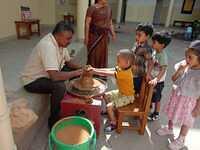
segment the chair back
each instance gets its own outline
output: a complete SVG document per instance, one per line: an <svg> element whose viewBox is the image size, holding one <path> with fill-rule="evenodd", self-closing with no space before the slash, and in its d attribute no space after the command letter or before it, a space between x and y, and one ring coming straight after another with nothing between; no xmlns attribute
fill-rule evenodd
<svg viewBox="0 0 200 150"><path fill-rule="evenodd" d="M152 97L153 93L153 86L151 85L147 82L146 83L145 76L142 81L142 84L140 94L139 100L140 102L140 110L142 110L144 112L148 112L150 107Z"/></svg>

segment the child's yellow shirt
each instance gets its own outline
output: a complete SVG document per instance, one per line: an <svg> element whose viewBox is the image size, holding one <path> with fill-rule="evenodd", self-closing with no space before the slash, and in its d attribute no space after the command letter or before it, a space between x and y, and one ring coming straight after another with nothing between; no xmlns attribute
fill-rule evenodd
<svg viewBox="0 0 200 150"><path fill-rule="evenodd" d="M129 96L134 96L135 91L134 90L133 76L132 69L131 67L126 69L122 69L118 67L116 67L116 70L115 75L117 84L119 91L122 95Z"/></svg>

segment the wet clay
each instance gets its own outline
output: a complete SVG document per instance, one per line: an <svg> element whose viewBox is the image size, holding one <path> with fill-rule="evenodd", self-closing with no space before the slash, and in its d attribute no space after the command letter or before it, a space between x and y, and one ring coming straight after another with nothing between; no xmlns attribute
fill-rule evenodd
<svg viewBox="0 0 200 150"><path fill-rule="evenodd" d="M82 75L80 76L79 80L76 80L73 84L73 86L77 89L81 90L82 91L89 91L94 89L101 85L101 82L93 78L93 74L92 74L90 70L89 72L89 65L87 69L87 66L83 71Z"/></svg>
<svg viewBox="0 0 200 150"><path fill-rule="evenodd" d="M82 126L76 125L71 125L59 130L56 135L57 139L65 144L77 144L75 145L81 144L88 139L89 139L89 135L90 136L88 131L87 130L87 129Z"/></svg>

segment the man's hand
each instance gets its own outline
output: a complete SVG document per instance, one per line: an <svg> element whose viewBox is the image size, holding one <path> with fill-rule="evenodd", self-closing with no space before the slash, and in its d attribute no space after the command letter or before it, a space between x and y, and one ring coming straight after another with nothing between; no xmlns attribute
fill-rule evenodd
<svg viewBox="0 0 200 150"><path fill-rule="evenodd" d="M82 74L83 70L84 69L79 69L77 70L68 72L55 70L48 70L47 72L52 80L56 81L60 81L67 80L73 77L80 76Z"/></svg>
<svg viewBox="0 0 200 150"><path fill-rule="evenodd" d="M75 73L78 77L79 76L82 74L83 70L84 69L79 69L75 71Z"/></svg>
<svg viewBox="0 0 200 150"><path fill-rule="evenodd" d="M154 86L156 86L158 82L158 79L156 78L152 79L154 80L149 81L149 85L150 84Z"/></svg>
<svg viewBox="0 0 200 150"><path fill-rule="evenodd" d="M67 67L74 69L81 69L82 67L80 64L76 63L74 59L69 60L71 61L65 62L65 63Z"/></svg>
<svg viewBox="0 0 200 150"><path fill-rule="evenodd" d="M83 71L88 71L89 72L94 70L94 68L90 65L87 65L83 66Z"/></svg>

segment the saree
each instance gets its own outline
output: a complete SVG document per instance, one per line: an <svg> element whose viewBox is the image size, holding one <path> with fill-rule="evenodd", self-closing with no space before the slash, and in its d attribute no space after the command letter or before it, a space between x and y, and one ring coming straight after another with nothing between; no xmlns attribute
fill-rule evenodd
<svg viewBox="0 0 200 150"><path fill-rule="evenodd" d="M109 37L111 22L112 16L111 9L109 6L105 6L100 8L98 8L94 5L90 7L89 7L87 11L86 17L91 17L91 21L89 29L88 45L87 46L88 53L87 64L89 64L97 68L103 68L107 67L108 63L108 49Z"/></svg>

